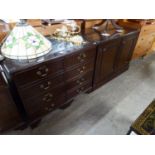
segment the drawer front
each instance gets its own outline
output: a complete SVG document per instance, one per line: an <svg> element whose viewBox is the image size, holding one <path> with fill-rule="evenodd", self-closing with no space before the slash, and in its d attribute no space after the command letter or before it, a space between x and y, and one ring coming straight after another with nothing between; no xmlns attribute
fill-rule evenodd
<svg viewBox="0 0 155 155"><path fill-rule="evenodd" d="M77 76L81 75L81 76L85 74L86 72L91 71L93 70L94 66L94 62L92 61L88 63L83 63L77 67L71 70L66 71L65 74L65 78L67 81L72 79L76 77Z"/></svg>
<svg viewBox="0 0 155 155"><path fill-rule="evenodd" d="M82 86L83 84L89 81L92 81L93 73L91 70L90 72L88 72L82 76L80 76L76 78L75 78L72 80L67 82L67 90L73 89L73 88Z"/></svg>
<svg viewBox="0 0 155 155"><path fill-rule="evenodd" d="M68 90L67 93L67 100L69 100L73 98L79 94L83 92L87 92L85 91L92 89L92 82L90 81L87 83L82 85L75 88L71 90Z"/></svg>
<svg viewBox="0 0 155 155"><path fill-rule="evenodd" d="M57 99L57 100L49 102L48 104L46 103L40 102L39 106L38 103L39 102L32 103L37 106L33 107L35 108L29 107L27 107L26 110L29 116L30 121L31 120L34 120L43 116L51 112L57 108L61 105L65 103L66 97L63 93L62 95L60 95ZM34 102L33 100L32 102Z"/></svg>
<svg viewBox="0 0 155 155"><path fill-rule="evenodd" d="M25 108L30 118L31 119L35 119L37 113L37 117L41 116L51 111L56 108L60 105L64 103L65 103L66 94L65 91L65 86L63 85L61 86L60 86L54 89L50 90L47 92L39 95L33 98L26 100L23 101Z"/></svg>
<svg viewBox="0 0 155 155"><path fill-rule="evenodd" d="M65 57L64 62L64 67L66 68L73 67L75 65L85 62L92 60L96 59L95 58L96 52L96 48L97 47L93 46L92 47L85 50L80 51Z"/></svg>
<svg viewBox="0 0 155 155"><path fill-rule="evenodd" d="M61 72L63 69L63 60L58 60L60 61L56 61L46 64L47 63L37 66L39 67L36 67L26 71L24 71L15 75L14 78L14 79L17 84L18 85L22 85L34 82L41 79L45 78L53 74L55 74Z"/></svg>
<svg viewBox="0 0 155 155"><path fill-rule="evenodd" d="M37 96L39 94L41 94L47 92L52 89L53 89L58 86L63 84L64 82L63 74L62 74L54 78L47 77L49 78L45 79L44 79L39 82L34 84L35 85L29 85L25 87L18 87L18 90L22 98L23 99L32 98L30 97ZM35 91L35 95L34 93Z"/></svg>

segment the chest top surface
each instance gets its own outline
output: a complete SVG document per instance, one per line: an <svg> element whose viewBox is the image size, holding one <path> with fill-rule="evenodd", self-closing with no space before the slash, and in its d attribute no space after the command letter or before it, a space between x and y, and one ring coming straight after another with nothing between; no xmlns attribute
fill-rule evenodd
<svg viewBox="0 0 155 155"><path fill-rule="evenodd" d="M103 37L100 32L95 31L92 29L88 29L83 36L83 37L86 42L85 44L81 45L75 45L69 42L61 41L49 38L49 39L52 43L52 51L47 54L43 56L36 59L26 60L27 61L19 60L12 60L7 58L4 60L2 65L7 72L7 73L11 74L22 71L31 67L47 62L53 60L53 61L56 60L61 59L65 56L70 54L73 53L90 48L93 46L94 46L103 42L106 42L110 40L114 40L127 35L134 33L138 33L138 30L130 29L125 29L123 33L116 33L112 30L111 32L110 30L110 36L106 37Z"/></svg>

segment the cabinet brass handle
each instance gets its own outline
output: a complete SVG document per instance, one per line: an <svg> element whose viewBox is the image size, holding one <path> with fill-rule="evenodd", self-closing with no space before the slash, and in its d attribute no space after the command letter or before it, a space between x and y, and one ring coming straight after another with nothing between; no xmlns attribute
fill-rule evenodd
<svg viewBox="0 0 155 155"><path fill-rule="evenodd" d="M82 68L83 70L87 68L85 67L84 65Z"/></svg>
<svg viewBox="0 0 155 155"><path fill-rule="evenodd" d="M49 112L50 110L51 112L52 108L46 107L45 106L45 110Z"/></svg>
<svg viewBox="0 0 155 155"><path fill-rule="evenodd" d="M86 55L87 54L83 53L80 55L84 58L86 58Z"/></svg>
<svg viewBox="0 0 155 155"><path fill-rule="evenodd" d="M77 84L82 85L83 83L81 81L77 80L77 82L76 80Z"/></svg>
<svg viewBox="0 0 155 155"><path fill-rule="evenodd" d="M126 44L126 41L123 41L123 44Z"/></svg>
<svg viewBox="0 0 155 155"><path fill-rule="evenodd" d="M79 56L76 58L79 60L82 58Z"/></svg>
<svg viewBox="0 0 155 155"><path fill-rule="evenodd" d="M51 107L54 107L56 105L53 103L52 102Z"/></svg>
<svg viewBox="0 0 155 155"><path fill-rule="evenodd" d="M83 61L84 61L85 57L86 59L86 54L84 53L80 53L78 57L77 56L78 60Z"/></svg>
<svg viewBox="0 0 155 155"><path fill-rule="evenodd" d="M76 90L78 94L79 93L82 92L84 89L82 86L81 88L80 88Z"/></svg>
<svg viewBox="0 0 155 155"><path fill-rule="evenodd" d="M40 87L41 88L45 90L49 89L51 84L51 82L49 80L45 86L45 84L41 84Z"/></svg>
<svg viewBox="0 0 155 155"><path fill-rule="evenodd" d="M46 94L45 94L42 100L46 102L48 102L52 101L53 97L53 94L49 93L48 93Z"/></svg>
<svg viewBox="0 0 155 155"><path fill-rule="evenodd" d="M53 110L54 106L55 108L55 104L53 103L49 106L51 107L45 107L46 112L47 111L49 111Z"/></svg>
<svg viewBox="0 0 155 155"><path fill-rule="evenodd" d="M103 51L106 51L108 49L104 48L103 47Z"/></svg>
<svg viewBox="0 0 155 155"><path fill-rule="evenodd" d="M81 78L76 81L78 83L76 84L82 85L85 80L84 78Z"/></svg>
<svg viewBox="0 0 155 155"><path fill-rule="evenodd" d="M84 72L82 69L78 69L78 70L80 73L80 74Z"/></svg>
<svg viewBox="0 0 155 155"><path fill-rule="evenodd" d="M38 75L42 77L43 77L47 76L49 69L45 66L41 67L40 67L36 73Z"/></svg>
<svg viewBox="0 0 155 155"><path fill-rule="evenodd" d="M81 70L79 67L78 70L81 74L82 73L83 73L86 68L86 66L82 66Z"/></svg>

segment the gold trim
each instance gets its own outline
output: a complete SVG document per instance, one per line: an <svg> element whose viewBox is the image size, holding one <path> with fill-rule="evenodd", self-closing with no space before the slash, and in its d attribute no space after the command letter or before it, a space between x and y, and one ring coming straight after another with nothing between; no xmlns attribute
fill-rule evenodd
<svg viewBox="0 0 155 155"><path fill-rule="evenodd" d="M147 122L147 120L152 113L153 112L155 111L155 100L153 101L152 102L144 111L136 120L132 125L131 127L134 128L132 129L143 135L150 135L150 133L143 129L142 126L143 125L146 120Z"/></svg>

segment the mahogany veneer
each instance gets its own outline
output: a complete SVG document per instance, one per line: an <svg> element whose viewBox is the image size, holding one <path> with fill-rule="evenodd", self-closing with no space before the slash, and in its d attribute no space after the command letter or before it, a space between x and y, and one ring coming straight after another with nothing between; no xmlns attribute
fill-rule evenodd
<svg viewBox="0 0 155 155"><path fill-rule="evenodd" d="M51 40L53 44L53 50L48 54L43 57L33 60L29 62L21 62L13 60L7 59L3 62L2 66L7 76L14 98L16 98L17 105L22 105L24 110L23 109L24 116L27 120L28 123L32 124L43 117L46 113L47 114L55 109L59 108L73 100L75 96L82 92L90 92L101 86L106 82L128 69L129 65L136 42L138 37L139 31L131 29L126 29L123 34L114 34L109 37L104 37L98 33L94 32L91 28L91 30L86 31L84 37L87 42L85 45L77 46L72 45L61 41Z"/></svg>

